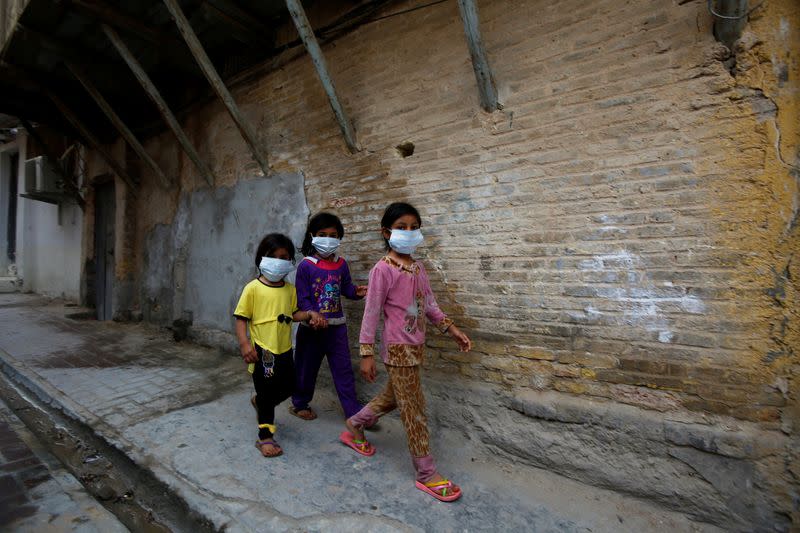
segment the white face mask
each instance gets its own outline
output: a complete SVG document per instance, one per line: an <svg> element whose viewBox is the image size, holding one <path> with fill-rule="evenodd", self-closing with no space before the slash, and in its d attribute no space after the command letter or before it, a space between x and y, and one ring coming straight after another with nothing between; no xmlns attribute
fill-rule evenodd
<svg viewBox="0 0 800 533"><path fill-rule="evenodd" d="M271 282L279 282L289 273L295 268L294 265L291 261L269 257L263 257L258 268L264 277Z"/></svg>
<svg viewBox="0 0 800 533"><path fill-rule="evenodd" d="M312 236L312 245L321 257L327 257L335 253L340 245L341 241L340 239L329 237Z"/></svg>
<svg viewBox="0 0 800 533"><path fill-rule="evenodd" d="M423 241L423 236L420 230L406 230L392 229L390 238L389 239L389 245L392 249L401 254L412 254L415 250Z"/></svg>

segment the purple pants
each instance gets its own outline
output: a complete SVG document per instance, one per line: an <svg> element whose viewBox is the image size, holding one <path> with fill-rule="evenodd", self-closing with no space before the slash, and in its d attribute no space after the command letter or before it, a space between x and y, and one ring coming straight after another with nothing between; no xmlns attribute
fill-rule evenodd
<svg viewBox="0 0 800 533"><path fill-rule="evenodd" d="M318 373L323 358L327 357L335 388L346 418L349 418L361 410L362 406L357 399L346 325L335 325L319 330L314 330L310 327L300 326L297 331L295 357L296 386L292 399L293 407L298 410L306 409L313 398Z"/></svg>

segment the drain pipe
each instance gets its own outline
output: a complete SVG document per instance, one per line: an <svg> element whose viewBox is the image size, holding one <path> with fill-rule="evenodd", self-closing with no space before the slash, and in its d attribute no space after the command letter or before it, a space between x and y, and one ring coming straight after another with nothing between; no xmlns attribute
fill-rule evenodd
<svg viewBox="0 0 800 533"><path fill-rule="evenodd" d="M733 44L740 36L743 29L747 22L748 16L752 10L748 10L748 0L707 0L707 5L709 11L715 19L713 30L715 38L732 50Z"/></svg>

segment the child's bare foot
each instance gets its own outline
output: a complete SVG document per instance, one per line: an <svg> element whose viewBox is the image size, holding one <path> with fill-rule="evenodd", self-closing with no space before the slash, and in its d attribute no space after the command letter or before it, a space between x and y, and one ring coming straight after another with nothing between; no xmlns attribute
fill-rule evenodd
<svg viewBox="0 0 800 533"><path fill-rule="evenodd" d="M255 445L259 450L264 457L276 457L282 455L282 448L271 438L257 441Z"/></svg>
<svg viewBox="0 0 800 533"><path fill-rule="evenodd" d="M364 434L363 427L358 427L354 426L350 423L349 419L345 420L345 425L348 431L354 436L355 440L365 440L365 436Z"/></svg>

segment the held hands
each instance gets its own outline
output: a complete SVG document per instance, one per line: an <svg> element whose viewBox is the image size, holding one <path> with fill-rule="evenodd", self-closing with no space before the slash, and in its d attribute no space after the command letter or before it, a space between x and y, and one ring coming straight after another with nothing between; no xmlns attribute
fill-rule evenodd
<svg viewBox="0 0 800 533"><path fill-rule="evenodd" d="M357 284L355 293L357 297L362 298L366 296L367 295L368 287L367 285L358 285Z"/></svg>
<svg viewBox="0 0 800 533"><path fill-rule="evenodd" d="M466 352L470 351L472 345L470 340L466 334L465 334L453 324L447 329L447 333L453 338L458 345L461 352Z"/></svg>
<svg viewBox="0 0 800 533"><path fill-rule="evenodd" d="M314 329L322 329L327 327L327 320L319 313L315 311L309 311L309 325Z"/></svg>
<svg viewBox="0 0 800 533"><path fill-rule="evenodd" d="M360 374L367 382L372 383L375 381L377 374L377 370L374 356L367 357L362 357L360 364Z"/></svg>
<svg viewBox="0 0 800 533"><path fill-rule="evenodd" d="M258 362L258 356L256 351L254 347L248 342L245 344L240 344L240 350L243 360L247 363L254 363Z"/></svg>

